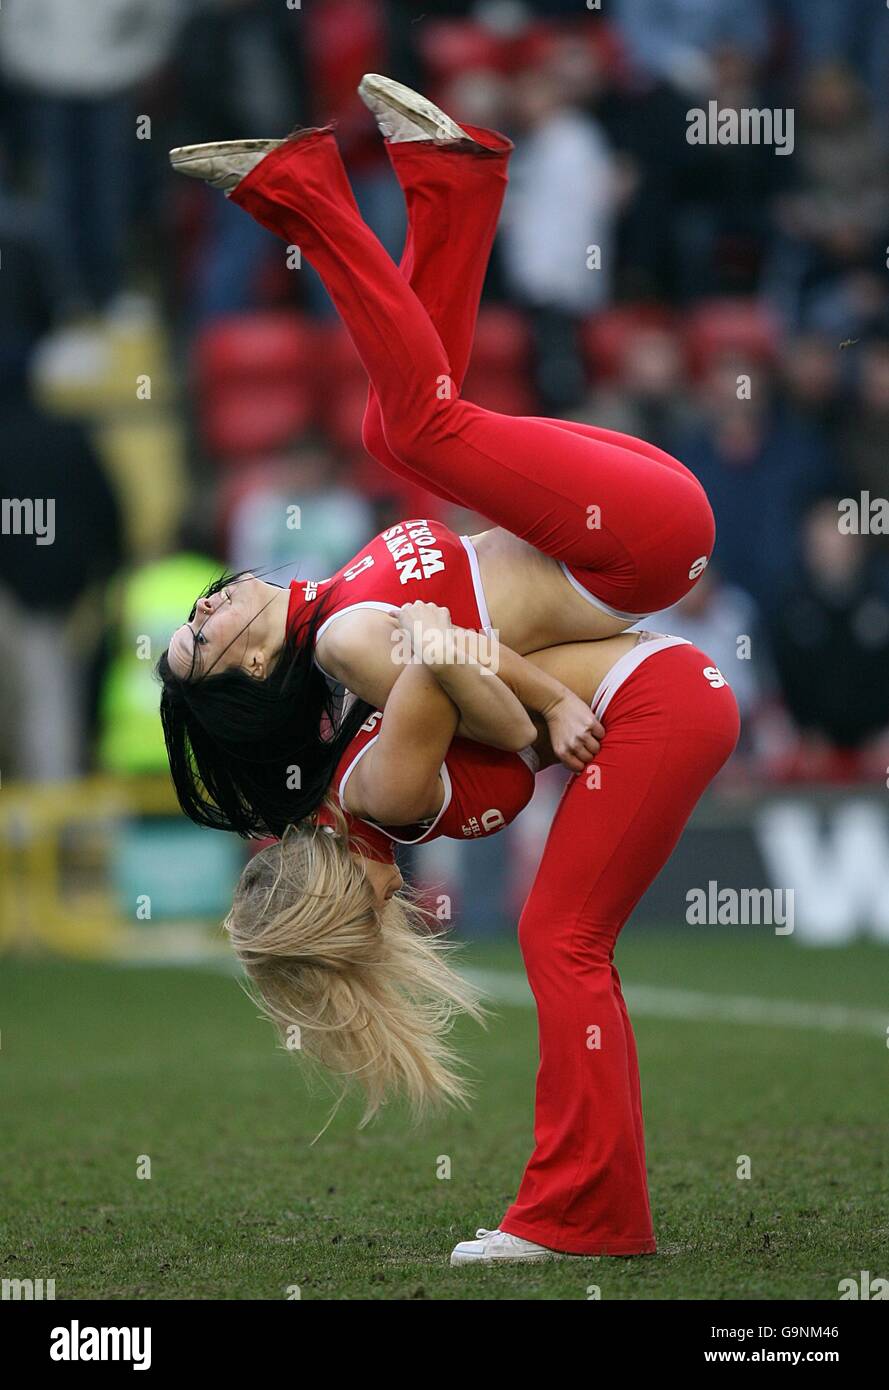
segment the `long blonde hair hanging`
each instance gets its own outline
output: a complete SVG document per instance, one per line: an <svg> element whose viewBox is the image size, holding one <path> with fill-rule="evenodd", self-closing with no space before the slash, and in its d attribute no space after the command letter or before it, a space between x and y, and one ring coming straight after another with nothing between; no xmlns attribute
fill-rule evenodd
<svg viewBox="0 0 889 1390"><path fill-rule="evenodd" d="M447 1036L457 1015L464 1013L484 1021L476 991L447 962L454 948L431 929L438 924L405 893L398 893L384 905L378 905L360 859L350 853L346 824L337 806L327 801L336 823L329 831L306 822L288 831L283 840L258 852L243 871L225 927L248 978L251 995L287 1045L296 1037L299 1049L337 1077L344 1088L354 1082L365 1094L364 1125L389 1096L404 1095L417 1115L438 1102L466 1104L469 1089Z"/></svg>

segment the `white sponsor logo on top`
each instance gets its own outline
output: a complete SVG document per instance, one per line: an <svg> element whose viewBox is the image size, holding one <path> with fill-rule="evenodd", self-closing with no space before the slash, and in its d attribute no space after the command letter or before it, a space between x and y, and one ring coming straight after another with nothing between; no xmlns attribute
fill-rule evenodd
<svg viewBox="0 0 889 1390"><path fill-rule="evenodd" d="M502 812L496 808L492 808L482 814L481 818L471 817L461 827L463 835L468 838L479 837L493 833L506 825L506 821Z"/></svg>
<svg viewBox="0 0 889 1390"><path fill-rule="evenodd" d="M393 558L402 586L412 580L427 579L444 570L445 566L441 550L436 548L436 541L426 519L402 522L383 532L382 537Z"/></svg>

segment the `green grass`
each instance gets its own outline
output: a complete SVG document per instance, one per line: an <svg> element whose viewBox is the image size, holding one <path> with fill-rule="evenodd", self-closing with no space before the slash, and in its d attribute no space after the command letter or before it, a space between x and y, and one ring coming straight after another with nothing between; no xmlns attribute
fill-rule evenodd
<svg viewBox="0 0 889 1390"><path fill-rule="evenodd" d="M880 1036L640 1017L637 1027L645 1097L652 1199L660 1249L654 1258L566 1261L523 1268L449 1269L448 1251L480 1225L495 1226L514 1193L530 1144L536 1030L531 1009L501 1008L487 1035L470 1025L459 1030L461 1046L479 1073L478 1096L470 1114L446 1114L415 1131L395 1109L361 1133L355 1107L343 1108L322 1140L310 1147L329 1110L330 1096L306 1093L297 1060L278 1051L234 979L208 972L4 961L0 969L0 1088L2 1092L0 1277L55 1277L57 1298L282 1299L297 1284L304 1299L584 1299L592 1283L608 1298L836 1298L838 1279L863 1269L889 1277L886 1087L889 1052ZM792 942L648 933L629 940L618 955L624 982L879 1008L885 1003L886 952L866 945L831 952L803 951ZM470 963L519 969L513 946L470 948ZM738 1154L752 1158L752 1181L735 1178ZM138 1155L151 1157L151 1180L136 1179ZM452 1178L436 1178L438 1156L450 1158Z"/></svg>

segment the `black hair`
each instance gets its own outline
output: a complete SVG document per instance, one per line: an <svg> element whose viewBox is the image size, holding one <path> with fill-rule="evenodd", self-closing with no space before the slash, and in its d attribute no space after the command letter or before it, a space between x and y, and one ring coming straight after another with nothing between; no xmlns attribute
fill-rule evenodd
<svg viewBox="0 0 889 1390"><path fill-rule="evenodd" d="M368 703L356 699L343 714L340 698L314 662L315 639L329 607L323 603L287 636L273 668L265 679L255 679L239 668L200 673L197 644L191 672L184 678L173 673L165 650L155 668L162 685L160 712L172 780L183 812L198 825L234 832L246 838L284 835L285 828L312 814L322 802L344 750L373 709ZM205 590L209 596L242 576L229 574L218 579Z"/></svg>

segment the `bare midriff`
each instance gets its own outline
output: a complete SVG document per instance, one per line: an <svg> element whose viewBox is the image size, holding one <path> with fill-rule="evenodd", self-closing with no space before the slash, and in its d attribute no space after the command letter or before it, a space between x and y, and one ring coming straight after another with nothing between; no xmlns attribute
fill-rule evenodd
<svg viewBox="0 0 889 1390"><path fill-rule="evenodd" d="M636 620L615 618L587 600L573 588L556 560L543 554L502 528L495 528L470 537L478 556L479 570L492 625L502 643L522 654L566 642L603 639L624 632Z"/></svg>
<svg viewBox="0 0 889 1390"><path fill-rule="evenodd" d="M639 640L639 632L629 632L601 640L570 643L544 649L528 654L528 660L555 679L568 687L586 703L591 704L599 687L616 663L632 649ZM546 724L538 714L530 712L539 733L533 746L543 768L557 761L553 753Z"/></svg>
<svg viewBox="0 0 889 1390"><path fill-rule="evenodd" d="M591 704L599 687L616 663L637 645L640 635L637 631L598 641L561 644L554 648L546 648L529 654L527 659L570 689L586 703Z"/></svg>

